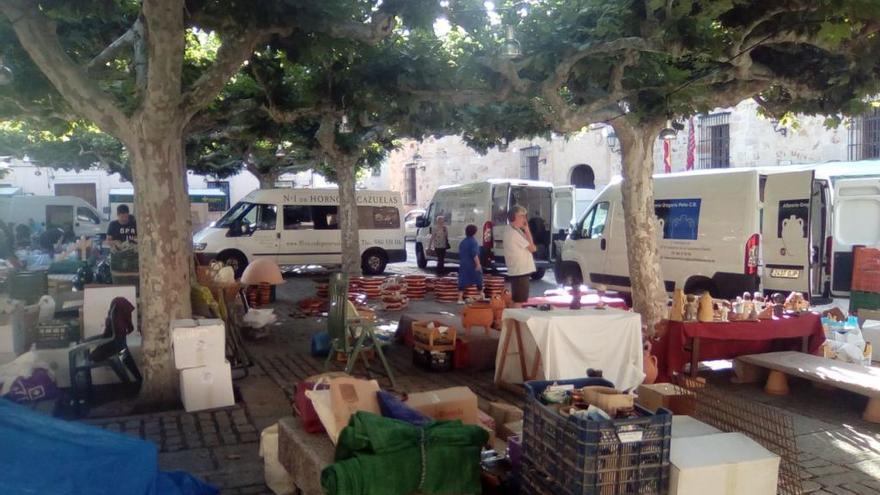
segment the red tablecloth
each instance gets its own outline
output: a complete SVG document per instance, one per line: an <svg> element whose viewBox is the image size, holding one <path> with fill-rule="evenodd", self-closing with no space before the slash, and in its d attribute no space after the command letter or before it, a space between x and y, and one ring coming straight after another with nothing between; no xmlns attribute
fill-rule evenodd
<svg viewBox="0 0 880 495"><path fill-rule="evenodd" d="M543 304L549 304L555 307L568 307L572 299L572 295L547 295L541 296L530 297L523 306L539 306ZM614 297L604 296L601 300L609 307L627 310L628 308L624 299ZM582 294L581 299L582 306L589 307L593 307L597 305L600 299L598 294L594 293Z"/></svg>
<svg viewBox="0 0 880 495"><path fill-rule="evenodd" d="M809 336L808 351L815 354L825 340L820 315L812 313L772 320L727 322L723 323L697 323L669 322L665 336L653 344L652 353L657 356L659 372L658 381L668 381L674 371L683 371L685 364L690 362L690 353L683 348L690 337L700 337L699 359L702 361L733 358L742 355L788 350L801 351L802 337Z"/></svg>

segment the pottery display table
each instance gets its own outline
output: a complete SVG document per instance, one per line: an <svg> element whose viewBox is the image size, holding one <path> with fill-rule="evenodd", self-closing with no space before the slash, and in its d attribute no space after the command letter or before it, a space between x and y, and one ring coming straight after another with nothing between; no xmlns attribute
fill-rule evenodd
<svg viewBox="0 0 880 495"><path fill-rule="evenodd" d="M507 388L512 384L532 380L555 380L585 377L587 368L602 369L604 378L610 381L621 391L640 385L644 378L640 315L635 313L614 309L583 309L574 311L566 309L556 309L548 311L526 308L504 310L502 324L501 344L496 355L495 384Z"/></svg>
<svg viewBox="0 0 880 495"><path fill-rule="evenodd" d="M731 359L741 355L765 353L774 351L793 350L815 354L826 339L819 314L807 313L801 315L770 320L702 323L698 322L667 322L667 330L664 336L653 344L652 352L658 359L659 381L669 381L673 372L682 372L687 362L691 364L690 375L695 376L698 370L699 362L703 360Z"/></svg>

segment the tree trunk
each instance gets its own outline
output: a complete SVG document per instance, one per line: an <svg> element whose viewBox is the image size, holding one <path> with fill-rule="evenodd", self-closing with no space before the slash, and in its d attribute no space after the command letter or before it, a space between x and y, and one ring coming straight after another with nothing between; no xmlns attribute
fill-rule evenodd
<svg viewBox="0 0 880 495"><path fill-rule="evenodd" d="M145 302L138 307L143 337L143 369L144 381L140 396L141 402L154 406L176 403L178 399L178 382L172 360L169 324L172 319L191 317L190 280L192 253L191 222L185 168L185 159L182 132L183 123L159 116L149 119L142 118L132 124L133 137L127 145L131 160L137 217L140 275L140 300Z"/></svg>
<svg viewBox="0 0 880 495"><path fill-rule="evenodd" d="M260 189L271 189L276 187L277 179L278 181L279 174L275 173L262 173L257 176L258 180Z"/></svg>
<svg viewBox="0 0 880 495"><path fill-rule="evenodd" d="M358 211L356 199L356 159L349 158L347 159L337 159L335 163L335 169L339 190L339 224L341 237L342 271L350 275L362 275L360 249Z"/></svg>
<svg viewBox="0 0 880 495"><path fill-rule="evenodd" d="M619 119L612 124L621 143L623 180L621 184L627 245L627 254L634 310L640 314L649 334L653 334L654 325L665 317L667 296L660 268L658 248L658 227L654 207L653 180L653 147L662 126L660 122L634 124L624 119Z"/></svg>

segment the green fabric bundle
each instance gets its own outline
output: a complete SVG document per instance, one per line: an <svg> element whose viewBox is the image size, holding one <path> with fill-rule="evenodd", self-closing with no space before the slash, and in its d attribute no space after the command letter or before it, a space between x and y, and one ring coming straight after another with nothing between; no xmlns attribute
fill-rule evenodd
<svg viewBox="0 0 880 495"><path fill-rule="evenodd" d="M328 495L407 495L412 493L435 494L476 494L481 492L480 475L480 450L488 439L488 432L479 426L464 425L459 421L434 422L422 428L400 421L365 412L358 412L352 416L348 426L341 432L336 450L335 463L323 470L321 477L323 492Z"/></svg>

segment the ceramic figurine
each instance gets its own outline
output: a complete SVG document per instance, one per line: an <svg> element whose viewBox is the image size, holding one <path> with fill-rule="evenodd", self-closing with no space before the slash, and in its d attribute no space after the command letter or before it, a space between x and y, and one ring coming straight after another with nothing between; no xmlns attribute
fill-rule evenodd
<svg viewBox="0 0 880 495"><path fill-rule="evenodd" d="M686 298L683 289L675 288L672 300L672 305L670 309L669 318L670 321L677 321L679 322L683 320L685 309L685 300Z"/></svg>
<svg viewBox="0 0 880 495"><path fill-rule="evenodd" d="M733 311L734 314L741 315L744 313L744 303L743 298L738 296L734 302L732 307Z"/></svg>
<svg viewBox="0 0 880 495"><path fill-rule="evenodd" d="M701 322L710 322L714 321L714 307L713 300L709 292L705 292L699 297L698 316L698 320Z"/></svg>
<svg viewBox="0 0 880 495"><path fill-rule="evenodd" d="M755 312L755 320L759 319L764 320L768 320L773 318L775 305L772 303L768 303L760 313Z"/></svg>
<svg viewBox="0 0 880 495"><path fill-rule="evenodd" d="M685 312L684 321L692 322L697 320L698 308L698 303L695 295L689 294L687 297L687 302L685 306Z"/></svg>
<svg viewBox="0 0 880 495"><path fill-rule="evenodd" d="M728 301L721 301L719 304L720 321L725 322L729 322L730 304Z"/></svg>
<svg viewBox="0 0 880 495"><path fill-rule="evenodd" d="M766 304L766 301L762 293L758 291L756 291L753 296L753 304L755 305L756 309L759 313L763 310Z"/></svg>
<svg viewBox="0 0 880 495"><path fill-rule="evenodd" d="M775 293L772 295L773 307L773 315L776 317L781 317L784 315L785 307L785 297L780 293Z"/></svg>
<svg viewBox="0 0 880 495"><path fill-rule="evenodd" d="M742 297L743 301L743 313L750 316L754 312L756 312L755 306L751 292L744 292ZM746 319L751 319L750 317Z"/></svg>

